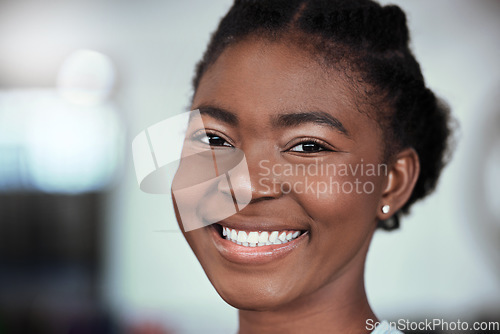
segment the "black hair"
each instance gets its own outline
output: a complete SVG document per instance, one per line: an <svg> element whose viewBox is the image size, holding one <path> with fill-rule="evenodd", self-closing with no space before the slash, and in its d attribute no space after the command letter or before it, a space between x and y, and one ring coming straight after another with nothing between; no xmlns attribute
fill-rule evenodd
<svg viewBox="0 0 500 334"><path fill-rule="evenodd" d="M408 213L411 205L434 190L441 171L449 157L449 140L451 133L449 109L426 86L420 67L409 47L409 34L404 12L395 5L382 6L372 0L235 0L234 4L220 23L212 38L202 59L197 65L193 86L195 92L203 75L227 47L253 36L275 40L281 37L295 36L295 41L312 46L312 53L320 56L330 66L340 66L361 76L357 83L365 86L365 99L376 101L376 118L384 134L385 146L384 159L388 161L402 149L412 147L417 152L420 162L420 174L410 198L400 211L394 214L392 220L378 223L380 228L393 229L398 227L400 213Z"/></svg>

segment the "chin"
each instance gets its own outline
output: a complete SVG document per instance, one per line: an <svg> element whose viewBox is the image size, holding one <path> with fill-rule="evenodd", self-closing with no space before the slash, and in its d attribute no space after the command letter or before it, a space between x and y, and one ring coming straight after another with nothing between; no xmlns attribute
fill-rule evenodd
<svg viewBox="0 0 500 334"><path fill-rule="evenodd" d="M223 300L230 305L240 310L257 311L268 311L278 309L285 306L294 300L291 293L285 294L281 291L270 291L264 287L260 287L255 289L241 286L238 290L233 290L219 289L214 286Z"/></svg>
<svg viewBox="0 0 500 334"><path fill-rule="evenodd" d="M274 271L257 268L245 268L245 270L236 270L232 267L216 267L208 266L204 268L210 281L222 299L230 305L240 310L265 311L280 309L299 299L303 294L311 292L308 287L303 284L307 277L292 276L289 271L279 271L277 267Z"/></svg>

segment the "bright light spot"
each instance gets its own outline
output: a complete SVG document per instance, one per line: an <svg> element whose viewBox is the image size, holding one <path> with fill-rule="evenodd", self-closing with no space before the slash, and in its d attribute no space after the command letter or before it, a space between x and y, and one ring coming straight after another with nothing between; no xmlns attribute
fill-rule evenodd
<svg viewBox="0 0 500 334"><path fill-rule="evenodd" d="M50 103L40 104L37 114L32 116L28 122L26 143L29 169L32 181L36 188L48 192L70 192L74 193L98 190L105 186L113 176L116 169L120 150L119 144L120 132L119 123L115 111L111 108L104 106L95 107L69 108L68 104L60 100L55 100Z"/></svg>
<svg viewBox="0 0 500 334"><path fill-rule="evenodd" d="M123 158L124 131L123 124L113 104L107 103L94 106L82 106L72 104L61 98L54 89L35 90L0 91L0 191L33 190L55 193L80 193L102 190L114 180Z"/></svg>
<svg viewBox="0 0 500 334"><path fill-rule="evenodd" d="M115 81L115 69L109 57L98 52L90 50L78 50L69 56L62 65L59 72L57 82L58 90L62 97L73 104L80 105L94 105L99 104L106 100L113 88Z"/></svg>

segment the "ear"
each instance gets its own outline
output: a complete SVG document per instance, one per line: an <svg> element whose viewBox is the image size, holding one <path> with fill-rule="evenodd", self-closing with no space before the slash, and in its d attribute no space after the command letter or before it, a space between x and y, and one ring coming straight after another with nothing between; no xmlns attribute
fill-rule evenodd
<svg viewBox="0 0 500 334"><path fill-rule="evenodd" d="M385 220L389 218L395 213L400 210L409 199L416 183L420 172L420 165L418 155L413 148L409 148L400 152L396 157L394 161L391 165L386 180L386 185L380 201L377 213L377 218L380 220ZM389 205L389 210L386 214L381 210L385 205Z"/></svg>

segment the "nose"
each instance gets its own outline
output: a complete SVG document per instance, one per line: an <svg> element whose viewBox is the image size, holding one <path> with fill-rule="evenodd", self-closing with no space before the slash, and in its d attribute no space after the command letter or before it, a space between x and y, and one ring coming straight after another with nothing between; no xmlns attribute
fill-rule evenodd
<svg viewBox="0 0 500 334"><path fill-rule="evenodd" d="M274 177L271 172L271 168L268 167L274 163L268 158L272 155L264 152L250 152L246 150L240 163L234 168L227 172L227 182L218 182L218 189L219 191L229 196L232 196L240 209L249 203L261 200L280 198L283 194L279 180Z"/></svg>

